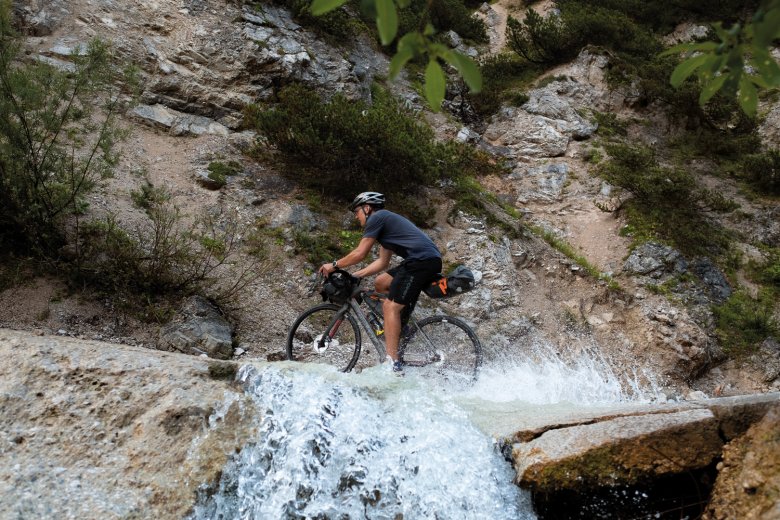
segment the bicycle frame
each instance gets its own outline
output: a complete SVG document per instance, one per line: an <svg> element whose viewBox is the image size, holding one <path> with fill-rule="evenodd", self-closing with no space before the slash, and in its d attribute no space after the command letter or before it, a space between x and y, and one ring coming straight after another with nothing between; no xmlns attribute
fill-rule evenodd
<svg viewBox="0 0 780 520"><path fill-rule="evenodd" d="M386 343L376 335L372 327L365 316L359 298L368 298L373 291L362 290L358 288L352 295L348 301L344 303L328 326L321 342L325 342L325 337L334 337L346 314L351 311L362 329L370 339L374 347L378 357L378 363L380 364L384 362L386 358ZM431 340L427 336L419 327L414 319L410 317L409 324L417 329L430 347L433 347Z"/></svg>

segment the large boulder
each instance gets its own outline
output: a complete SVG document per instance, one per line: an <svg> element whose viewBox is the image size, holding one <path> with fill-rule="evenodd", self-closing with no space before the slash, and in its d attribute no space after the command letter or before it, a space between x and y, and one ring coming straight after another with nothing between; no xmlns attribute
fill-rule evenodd
<svg viewBox="0 0 780 520"><path fill-rule="evenodd" d="M764 418L749 429L747 433L728 444L723 451L723 461L718 465L719 471L715 484L711 500L703 518L710 520L753 519L776 520L780 517L780 404L777 404Z"/></svg>
<svg viewBox="0 0 780 520"><path fill-rule="evenodd" d="M0 518L184 518L195 503L198 487L216 483L230 455L256 436L250 402L230 382L237 367L229 363L123 345L48 336L0 329L0 468Z"/></svg>
<svg viewBox="0 0 780 520"><path fill-rule="evenodd" d="M180 311L171 322L161 328L158 349L197 355L205 355L212 358L223 359L229 359L233 354L232 326L215 306L203 297L195 296L187 300Z"/></svg>

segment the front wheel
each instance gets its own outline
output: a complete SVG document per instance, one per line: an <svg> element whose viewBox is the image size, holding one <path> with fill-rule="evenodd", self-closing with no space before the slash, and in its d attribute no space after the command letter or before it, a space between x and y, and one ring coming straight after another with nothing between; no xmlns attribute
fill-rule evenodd
<svg viewBox="0 0 780 520"><path fill-rule="evenodd" d="M462 320L447 316L431 316L409 325L410 329L408 333L403 335L400 343L399 352L406 369L444 380L460 380L466 384L475 380L482 356L480 343L474 331Z"/></svg>
<svg viewBox="0 0 780 520"><path fill-rule="evenodd" d="M343 372L347 372L353 368L360 354L361 348L361 339L358 324L352 315L348 313L340 314L342 306L331 304L322 304L309 309L300 315L292 326L288 334L286 347L287 359L296 361L307 362L326 363L334 366Z"/></svg>

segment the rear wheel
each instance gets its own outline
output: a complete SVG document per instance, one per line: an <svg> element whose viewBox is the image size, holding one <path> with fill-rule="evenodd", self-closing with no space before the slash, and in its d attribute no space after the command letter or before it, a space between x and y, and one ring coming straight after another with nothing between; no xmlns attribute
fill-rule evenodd
<svg viewBox="0 0 780 520"><path fill-rule="evenodd" d="M450 381L473 382L476 378L478 368L481 363L481 345L474 331L462 320L447 316L431 316L418 321L416 327L410 323L411 331L401 339L399 353L406 369L411 373L420 373L443 380Z"/></svg>
<svg viewBox="0 0 780 520"><path fill-rule="evenodd" d="M334 322L342 306L331 304L322 304L309 309L300 315L290 329L287 339L287 359L296 361L307 362L324 363L335 366L340 371L347 372L353 368L360 354L361 346L361 339L358 324L352 315L348 313L343 314Z"/></svg>

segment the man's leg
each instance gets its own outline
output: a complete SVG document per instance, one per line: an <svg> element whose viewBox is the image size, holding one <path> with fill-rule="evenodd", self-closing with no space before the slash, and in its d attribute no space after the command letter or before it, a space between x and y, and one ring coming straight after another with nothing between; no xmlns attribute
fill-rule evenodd
<svg viewBox="0 0 780 520"><path fill-rule="evenodd" d="M384 321L384 334L386 345L387 355L391 357L394 362L399 360L398 350L401 327L401 315L405 306L386 298L383 305Z"/></svg>

